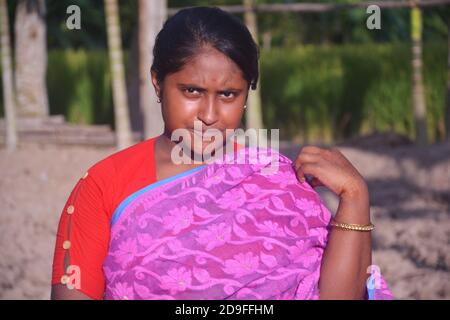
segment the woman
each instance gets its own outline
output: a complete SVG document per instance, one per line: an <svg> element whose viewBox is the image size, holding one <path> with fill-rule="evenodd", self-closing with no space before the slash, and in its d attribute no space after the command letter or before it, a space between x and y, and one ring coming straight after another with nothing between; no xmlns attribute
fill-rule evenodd
<svg viewBox="0 0 450 320"><path fill-rule="evenodd" d="M198 7L182 10L166 21L155 42L153 64L151 70L152 81L161 106L165 126L163 134L112 155L91 167L72 192L62 213L58 230L53 264L52 299L377 299L392 298L380 274L374 275L375 291L366 291L367 268L371 265L371 229L367 186L359 173L339 151L309 146L302 149L294 163L271 150L278 158L278 171L270 174L263 172L274 160L267 157L261 148L252 149L236 143L230 152L223 152L231 137L226 130L239 128L250 88L255 90L258 79L258 49L246 27L237 19L217 8ZM174 147L179 146L190 147L189 140L202 141L184 154L193 160L205 154L210 144L200 136L211 128L224 138L213 142L224 155L212 161L174 163ZM313 187L325 185L341 198L334 222ZM189 134L182 139L174 139L174 132L181 129ZM253 150L262 161L251 163ZM233 162L236 156L243 157L244 163ZM305 175L313 177L311 181L306 182ZM200 130L194 124L201 123Z"/></svg>

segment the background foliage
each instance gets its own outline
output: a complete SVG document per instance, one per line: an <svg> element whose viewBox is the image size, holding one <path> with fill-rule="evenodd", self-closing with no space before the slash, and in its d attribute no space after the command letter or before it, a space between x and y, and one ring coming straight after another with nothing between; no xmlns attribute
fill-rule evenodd
<svg viewBox="0 0 450 320"><path fill-rule="evenodd" d="M259 41L262 48L263 33L271 32L271 50L261 50L261 87L264 122L267 128L279 128L283 138L297 138L304 141L331 141L362 133L391 130L412 136L414 132L411 105L411 65L409 11L405 9L382 11L382 30L368 30L365 26L367 15L364 10L348 10L319 14L314 13L302 14L292 13L258 14ZM113 124L112 99L106 42L105 18L103 8L103 1L79 0L47 0L47 28L49 52L47 78L51 114L64 114L71 123ZM450 16L450 7L438 7L424 9L424 73L429 133L433 141L440 141L444 135L443 118L445 106L448 47L447 43L448 29L446 17ZM129 52L137 21L137 1L120 1L120 14L124 51ZM67 6L75 3L80 6L82 14L82 31L69 31L65 25ZM168 0L170 7L206 5L241 4L241 0ZM13 31L15 1L8 1L11 27ZM257 0L258 3L295 2L279 0ZM2 114L2 101L0 99L0 114ZM310 0L307 2L332 2ZM125 53L125 64L129 60Z"/></svg>

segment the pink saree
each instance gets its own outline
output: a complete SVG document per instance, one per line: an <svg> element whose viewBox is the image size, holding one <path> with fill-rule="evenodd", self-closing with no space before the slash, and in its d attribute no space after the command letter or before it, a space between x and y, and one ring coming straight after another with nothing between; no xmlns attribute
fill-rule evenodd
<svg viewBox="0 0 450 320"><path fill-rule="evenodd" d="M105 299L173 299L177 300L222 299L257 299L268 300L319 299L318 285L322 256L327 243L331 214L308 183L299 183L292 167L292 162L286 157L273 151L267 157L267 150L243 148L235 154L245 158L245 164L230 163L237 158L229 155L210 164L204 165L150 185L127 198L117 209L113 217L109 252L103 267L106 280ZM382 276L377 288L366 294L366 299L393 299L392 295ZM276 173L268 173L263 170L273 164L274 158L278 165ZM250 161L256 153L259 161Z"/></svg>

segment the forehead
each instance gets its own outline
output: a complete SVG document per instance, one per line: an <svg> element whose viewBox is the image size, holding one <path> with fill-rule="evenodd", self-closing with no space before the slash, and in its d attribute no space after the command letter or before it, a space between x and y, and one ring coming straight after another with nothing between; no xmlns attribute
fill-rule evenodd
<svg viewBox="0 0 450 320"><path fill-rule="evenodd" d="M216 49L208 47L210 48L203 48L183 66L181 70L168 76L177 82L194 84L206 87L213 86L220 86L229 85L242 86L246 85L246 81L239 66L225 55Z"/></svg>

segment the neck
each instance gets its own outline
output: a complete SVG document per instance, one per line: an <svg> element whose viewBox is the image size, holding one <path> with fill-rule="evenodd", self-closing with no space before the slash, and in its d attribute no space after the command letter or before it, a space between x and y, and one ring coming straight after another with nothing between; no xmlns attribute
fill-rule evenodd
<svg viewBox="0 0 450 320"><path fill-rule="evenodd" d="M160 157L161 161L165 162L169 162L172 163L171 156L172 151L175 146L176 146L178 142L174 141L171 140L171 134L169 133L165 130L164 133L159 136L156 141L156 149L158 153L158 157ZM204 162L200 163L195 163L194 165L194 161L192 161L192 164L181 164L181 166L192 167L196 167L204 164ZM193 152L190 156L192 160L194 159L194 157ZM238 145L238 149L242 148ZM226 152L225 150L222 152Z"/></svg>
<svg viewBox="0 0 450 320"><path fill-rule="evenodd" d="M159 136L156 142L156 149L161 160L162 161L166 163L172 163L171 155L173 148L179 143L171 140L171 135L167 131L163 131L165 132ZM191 167L195 167L205 164L203 163L194 163L194 161L191 162L193 163L189 164L180 164L177 166ZM194 158L193 155L192 153L191 157L192 161Z"/></svg>

